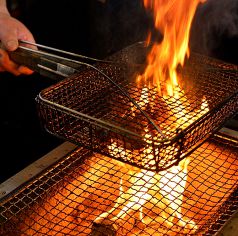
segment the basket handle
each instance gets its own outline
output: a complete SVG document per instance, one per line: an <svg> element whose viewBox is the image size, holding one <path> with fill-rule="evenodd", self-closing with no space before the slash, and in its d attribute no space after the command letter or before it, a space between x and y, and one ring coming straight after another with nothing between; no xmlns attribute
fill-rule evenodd
<svg viewBox="0 0 238 236"><path fill-rule="evenodd" d="M76 63L64 60L65 59L61 57L57 57L57 55L47 52L22 46L19 46L18 49L12 52L9 52L10 59L19 64L26 66L34 71L35 71L47 77L58 80L69 76L79 71L81 66Z"/></svg>

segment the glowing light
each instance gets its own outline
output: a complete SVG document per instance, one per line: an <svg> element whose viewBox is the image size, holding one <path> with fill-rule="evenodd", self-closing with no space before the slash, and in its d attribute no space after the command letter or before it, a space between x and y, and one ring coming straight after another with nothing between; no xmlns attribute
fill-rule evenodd
<svg viewBox="0 0 238 236"><path fill-rule="evenodd" d="M161 32L163 36L162 41L153 45L147 60L147 66L144 72L140 77L139 80L143 80L157 86L160 95L164 94L172 96L173 95L173 91L178 84L177 72L176 70L179 65L183 65L185 60L186 55L189 56L189 38L191 25L198 4L205 1L203 0L144 0L145 7L153 11L155 28ZM148 35L147 44L151 41L151 34Z"/></svg>
<svg viewBox="0 0 238 236"><path fill-rule="evenodd" d="M141 91L141 94L137 102L139 106L143 109L149 104L154 104L156 101L156 96L149 96L150 88L156 86L158 90L158 95L163 97L168 111L175 122L169 132L173 132L179 128L183 129L195 121L208 111L208 105L204 97L202 103L191 112L190 107L190 101L179 86L177 70L178 65L183 65L186 55L189 56L189 34L193 17L196 9L201 0L144 0L144 4L146 8L153 10L155 22L155 26L163 35L163 40L159 43L153 45L150 53L147 59L147 67L142 75L138 75L137 80L138 84L143 81L144 86ZM125 223L128 216L138 213L137 217L144 225L148 225L153 222L170 229L176 227L181 229L185 233L194 233L198 228L195 222L182 214L183 201L184 193L187 181L189 158L184 158L177 166L173 166L167 170L157 173L145 170L137 170L131 169L124 181L123 177L120 182L120 192L113 207L96 218L94 222L100 223L107 219L119 225ZM145 128L145 140L148 144L142 151L142 155L150 160L147 164L155 164L150 162L154 162L153 150L149 140L152 138L147 128ZM134 153L121 147L116 148L117 144L112 139L112 144L108 147L111 155L118 156L129 154L127 158ZM150 215L149 211L154 208L158 210L155 214ZM149 45L151 38L150 33L145 44ZM136 117L136 109L132 106L132 114ZM152 139L156 142L156 136ZM130 186L128 188L128 181Z"/></svg>

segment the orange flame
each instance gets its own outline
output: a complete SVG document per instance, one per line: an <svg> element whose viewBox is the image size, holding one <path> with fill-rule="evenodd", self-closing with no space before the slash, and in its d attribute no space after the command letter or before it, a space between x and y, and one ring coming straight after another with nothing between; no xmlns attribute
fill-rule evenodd
<svg viewBox="0 0 238 236"><path fill-rule="evenodd" d="M179 65L183 66L186 55L189 57L189 38L191 25L197 7L200 2L205 2L205 0L144 0L144 4L147 9L153 10L153 12L155 23L155 28L163 34L163 40L159 43L154 44L147 58L148 64L143 75L138 76L138 81L143 80L149 84L156 85L161 96L163 94L172 96L174 88L179 85L176 70Z"/></svg>
<svg viewBox="0 0 238 236"><path fill-rule="evenodd" d="M175 118L174 129L186 127L208 111L208 104L204 96L201 106L189 113L190 102L178 84L177 67L184 64L185 56L189 56L189 34L193 17L198 4L205 0L144 0L145 7L153 10L155 19L155 27L163 33L163 39L161 43L153 45L152 49L147 59L148 64L143 75L138 76L138 82L143 79L146 83L142 89L138 104L144 109L145 105L157 99L149 96L150 85L157 86L160 94L165 98L166 104L170 109L171 116ZM120 186L120 192L113 207L96 218L94 222L99 223L107 219L120 225L122 221L127 221L127 217L133 215L133 212L139 212L139 219L143 224L148 225L154 221L164 226L169 229L176 227L184 233L194 233L198 228L195 222L182 213L184 192L187 181L188 172L189 156L181 161L177 166L173 166L167 170L156 173L152 171L140 170L136 170L132 169L128 174L129 179L121 179ZM112 155L134 155L130 151L120 147L116 148L117 144L112 139L112 145L108 147ZM151 145L147 145L142 152L147 155L147 159L154 161L153 153ZM152 216L146 213L148 206L159 209L159 213ZM151 33L150 33L145 44L149 45L151 40ZM149 143L149 135L146 129L145 141ZM132 105L132 114L136 116L136 110ZM128 180L130 183L130 187L125 187Z"/></svg>
<svg viewBox="0 0 238 236"><path fill-rule="evenodd" d="M176 225L178 227L183 228L183 232L190 233L194 233L197 229L196 223L185 216L182 215L183 192L184 192L187 179L187 169L190 158L186 158L180 162L178 166L172 166L169 170L163 171L158 174L151 171L142 170L139 172L130 171L130 178L124 181L130 181L132 185L128 190L125 190L123 186L123 180L121 179L120 193L114 206L108 211L103 213L95 219L94 223L99 223L108 218L119 225L122 222L127 221L126 216L131 215L133 211L138 211L141 222L148 226L153 221L159 224L163 224L166 228L171 228L175 226L174 222L177 220ZM155 217L151 217L143 212L148 210L146 206L149 201L151 203L151 207L157 207L161 210L160 214Z"/></svg>

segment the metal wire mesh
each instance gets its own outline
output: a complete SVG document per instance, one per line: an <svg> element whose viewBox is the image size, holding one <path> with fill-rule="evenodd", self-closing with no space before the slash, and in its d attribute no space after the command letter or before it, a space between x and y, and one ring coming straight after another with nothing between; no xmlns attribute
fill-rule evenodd
<svg viewBox="0 0 238 236"><path fill-rule="evenodd" d="M195 54L187 61L184 69L178 69L181 81L176 96L160 96L156 86L136 82L137 75L143 71L143 64L147 49L141 44L135 44L108 58L117 63L100 63L96 65L98 70L91 68L85 68L79 73L41 92L37 99L39 107L39 112L43 125L50 133L108 156L144 169L156 171L164 170L174 165L204 141L207 137L213 133L225 122L227 118L234 114L238 107L237 101L238 75L238 67L209 58ZM118 87L111 83L106 76L110 77L121 88L138 104L141 110L126 96ZM155 127L145 116L141 111L145 112L154 121Z"/></svg>
<svg viewBox="0 0 238 236"><path fill-rule="evenodd" d="M113 159L97 154L93 154L83 148L79 148L16 192L11 194L0 202L0 235L9 236L36 236L47 235L51 236L108 235L128 236L133 235L214 235L231 215L238 209L238 196L237 192L238 182L238 143L229 141L209 139L188 157L181 161L178 166L174 166L167 170L157 173L138 169Z"/></svg>

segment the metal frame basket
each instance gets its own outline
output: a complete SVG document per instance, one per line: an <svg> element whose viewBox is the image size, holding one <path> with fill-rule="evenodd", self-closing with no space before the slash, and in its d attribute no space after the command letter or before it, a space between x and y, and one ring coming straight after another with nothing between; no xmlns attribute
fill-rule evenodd
<svg viewBox="0 0 238 236"><path fill-rule="evenodd" d="M180 84L181 90L177 97L161 97L155 87L136 82L137 75L143 71L146 55L148 50L143 43L137 43L116 53L108 58L108 62L100 62L93 66L83 66L81 71L42 91L36 98L40 118L45 129L54 135L113 158L140 168L155 171L164 170L176 164L194 150L212 134L222 126L227 119L234 115L238 107L238 67L221 61L193 53L183 68L178 70L181 79Z"/></svg>

